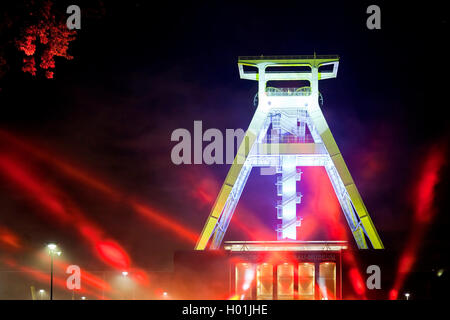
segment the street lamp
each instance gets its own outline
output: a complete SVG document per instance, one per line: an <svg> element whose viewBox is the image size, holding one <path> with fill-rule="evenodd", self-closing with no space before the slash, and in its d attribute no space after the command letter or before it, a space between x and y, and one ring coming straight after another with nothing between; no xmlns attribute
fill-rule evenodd
<svg viewBox="0 0 450 320"><path fill-rule="evenodd" d="M43 296L45 292L45 290L41 289L39 290L40 300L43 300Z"/></svg>
<svg viewBox="0 0 450 320"><path fill-rule="evenodd" d="M47 246L48 250L49 248L49 252L51 259L51 267L50 292L50 300L53 300L53 258L56 253L59 257L61 255L61 251L60 251L55 243L49 243Z"/></svg>
<svg viewBox="0 0 450 320"><path fill-rule="evenodd" d="M131 276L130 278L129 275L130 275L128 271L122 271L122 273L123 279L122 284L126 290L126 291L131 290L132 292L132 299L135 300L135 284Z"/></svg>
<svg viewBox="0 0 450 320"><path fill-rule="evenodd" d="M409 293L405 293L406 300L409 300L410 294Z"/></svg>

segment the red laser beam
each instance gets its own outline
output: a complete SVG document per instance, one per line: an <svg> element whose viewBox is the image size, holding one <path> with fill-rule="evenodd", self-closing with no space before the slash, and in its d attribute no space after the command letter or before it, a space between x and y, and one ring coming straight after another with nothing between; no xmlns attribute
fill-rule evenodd
<svg viewBox="0 0 450 320"><path fill-rule="evenodd" d="M44 207L45 211L51 214L56 218L64 223L70 221L71 218L64 209L63 205L60 203L56 197L52 196L52 192L43 182L33 178L25 171L23 167L18 165L16 160L14 160L6 155L0 154L0 168L6 176L15 182L28 192L28 193L33 195L34 199Z"/></svg>
<svg viewBox="0 0 450 320"><path fill-rule="evenodd" d="M419 178L412 191L412 198L413 216L412 227L407 244L399 259L395 281L389 295L390 300L396 300L401 289L407 277L410 273L416 261L422 242L423 237L425 236L428 228L436 214L436 209L434 206L434 202L436 190L436 186L440 179L440 172L445 163L447 148L445 144L438 144L430 149L426 157L421 169Z"/></svg>
<svg viewBox="0 0 450 320"><path fill-rule="evenodd" d="M122 200L137 213L145 218L149 221L169 231L183 239L190 239L191 243L196 243L198 236L192 231L177 222L172 218L167 218L167 214L142 203L139 203L129 196L110 186L95 177L91 174L73 166L52 155L21 140L6 131L0 130L0 138L4 139L14 146L32 155L53 165L57 169L69 177L100 192L106 196L108 196L108 200ZM88 235L94 235L95 230L91 230L85 229ZM192 239L195 234L195 241Z"/></svg>
<svg viewBox="0 0 450 320"><path fill-rule="evenodd" d="M0 244L2 244L10 249L17 250L22 248L22 244L19 237L13 232L7 228L0 225Z"/></svg>
<svg viewBox="0 0 450 320"><path fill-rule="evenodd" d="M121 197L120 193L98 179L93 178L91 174L83 170L81 170L70 164L44 151L44 149L36 147L16 137L10 133L0 129L0 137L8 142L10 146L14 146L36 157L49 163L67 175L80 182L106 194L113 199L118 199Z"/></svg>
<svg viewBox="0 0 450 320"><path fill-rule="evenodd" d="M102 279L89 272L83 269L81 273L82 286L88 285L94 289L102 290L110 293L112 289L108 283ZM2 262L6 265L19 271L24 272L28 270L22 266L19 266L17 262L13 259L9 257L3 257ZM30 249L26 244L21 241L17 246L18 237L9 230L4 227L0 227L0 234L6 230L10 234L12 234L15 240L14 245L13 243L14 248L19 248L25 250L25 252L29 251ZM60 258L53 261L55 268L64 273L65 273L69 264L66 262L61 260L63 257L58 257ZM38 254L39 258L44 261L48 264L50 263L50 257L47 252L40 251ZM44 280L41 275L37 275L38 269L30 269L35 271L31 275L37 276L40 280ZM91 291L86 291L87 293L91 293Z"/></svg>
<svg viewBox="0 0 450 320"><path fill-rule="evenodd" d="M102 290L111 293L112 289L108 282L92 273L85 270L81 268L81 280L82 286L87 285L95 289ZM70 264L64 261L62 257L58 257L58 259L54 259L53 263L56 269L57 268L60 272L65 273ZM39 258L49 264L50 262L50 257L47 252L42 252L42 250L39 254Z"/></svg>
<svg viewBox="0 0 450 320"><path fill-rule="evenodd" d="M311 240L325 237L331 240L338 240L353 241L353 239L349 239L348 228L344 223L342 210L326 171L323 167L307 167L302 168L303 176L300 187L305 194L301 206L301 215L304 219L298 233L298 238L304 240ZM362 275L359 269L357 259L351 251L347 251L344 256L344 262L349 268L348 274L350 282L355 293L360 299L366 299L366 290Z"/></svg>
<svg viewBox="0 0 450 320"><path fill-rule="evenodd" d="M213 205L220 187L220 182L214 176L210 170L205 168L201 169L197 168L192 171L182 176L181 179L185 181L185 185L194 186L186 192L196 203L200 210L206 208L210 209ZM260 218L250 208L241 202L235 211L235 212L230 223L230 228L238 230L251 240L272 240L274 236L274 232L261 222Z"/></svg>
<svg viewBox="0 0 450 320"><path fill-rule="evenodd" d="M100 241L100 242L96 243L96 249L102 260L107 262L110 266L111 265L117 269L122 270L128 270L130 267L130 259L128 255L124 249L118 244L114 241L110 240Z"/></svg>
<svg viewBox="0 0 450 320"><path fill-rule="evenodd" d="M7 265L13 268L17 271L21 272L28 277L32 278L37 281L46 284L50 283L50 276L48 272L44 272L38 269L27 266L22 265L13 259L9 258L7 259L3 259L3 262ZM53 275L53 284L57 287L63 289L68 290L66 284L66 280L55 275ZM76 291L93 297L95 297L98 299L103 298L93 291L82 287L82 288Z"/></svg>
<svg viewBox="0 0 450 320"><path fill-rule="evenodd" d="M159 212L159 211L148 206L135 201L131 201L130 203L132 207L137 213L151 222L153 222L162 227L173 232L183 239L187 240L192 243L196 243L198 235L184 226L172 219L167 218L167 217Z"/></svg>
<svg viewBox="0 0 450 320"><path fill-rule="evenodd" d="M148 286L150 283L149 277L145 271L137 269L138 270L133 270L133 272L131 274L132 279L137 283L142 286Z"/></svg>
<svg viewBox="0 0 450 320"><path fill-rule="evenodd" d="M118 269L128 268L130 265L130 261L129 257L116 241L108 240L103 240L104 236L104 232L93 223L86 218L84 214L73 205L69 203L67 196L62 196L62 192L57 192L50 188L44 186L44 183L23 168L18 161L4 155L0 155L0 168L7 176L21 187L39 203L45 207L46 211L65 223L70 223L95 249L102 261ZM55 194L59 194L58 198Z"/></svg>

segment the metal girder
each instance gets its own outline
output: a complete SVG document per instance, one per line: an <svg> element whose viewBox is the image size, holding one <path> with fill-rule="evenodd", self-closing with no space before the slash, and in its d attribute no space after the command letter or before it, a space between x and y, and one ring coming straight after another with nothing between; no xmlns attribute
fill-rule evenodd
<svg viewBox="0 0 450 320"><path fill-rule="evenodd" d="M341 153L329 128L320 108L317 103L313 103L310 107L309 112L311 119L319 133L322 141L328 152L339 177L347 192L353 208L362 224L362 226L374 249L383 249L384 247L359 193L348 169ZM361 230L356 232L352 230L356 240L364 237ZM362 246L362 240L360 240L361 244Z"/></svg>
<svg viewBox="0 0 450 320"><path fill-rule="evenodd" d="M263 110L258 105L258 107L248 129L240 145L236 156L226 178L212 209L205 225L195 247L196 250L203 250L205 249L212 234L215 231L216 225L221 217L226 204L238 178L243 174L242 171L244 164L258 137L261 133L267 118L268 110ZM221 238L218 234L216 243ZM228 225L224 220L224 225Z"/></svg>
<svg viewBox="0 0 450 320"><path fill-rule="evenodd" d="M334 190L343 212L347 222L354 237L359 249L368 249L367 244L364 235L364 231L361 226L356 216L347 192L334 166L330 163L331 161L330 159L325 168Z"/></svg>
<svg viewBox="0 0 450 320"><path fill-rule="evenodd" d="M237 180L231 192L222 214L218 222L216 227L211 245L211 249L217 249L220 245L223 239L225 233L228 227L245 185L250 174L252 167L246 163L242 168Z"/></svg>

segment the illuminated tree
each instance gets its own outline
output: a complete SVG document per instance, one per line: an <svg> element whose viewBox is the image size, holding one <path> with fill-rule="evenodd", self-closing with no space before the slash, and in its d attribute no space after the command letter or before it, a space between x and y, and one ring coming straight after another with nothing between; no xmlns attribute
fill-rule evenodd
<svg viewBox="0 0 450 320"><path fill-rule="evenodd" d="M52 10L52 2L48 0L41 5L29 12L32 22L25 26L22 31L20 36L16 41L16 45L20 51L24 51L23 65L22 70L36 76L37 68L36 59L40 58L39 68L44 69L46 78L53 78L55 63L55 57L63 57L69 60L74 58L68 54L69 45L75 38L76 32L67 28L65 21L65 16L60 15L58 18Z"/></svg>

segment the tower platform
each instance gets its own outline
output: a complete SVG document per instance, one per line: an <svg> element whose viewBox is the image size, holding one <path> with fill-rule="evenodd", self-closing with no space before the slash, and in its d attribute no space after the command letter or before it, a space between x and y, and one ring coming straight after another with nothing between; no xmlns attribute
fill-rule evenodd
<svg viewBox="0 0 450 320"><path fill-rule="evenodd" d="M346 249L348 248L347 241L295 241L287 240L283 241L277 240L279 241L226 241L224 244L224 249L232 252L253 251L289 251L293 252L312 251L338 251Z"/></svg>

